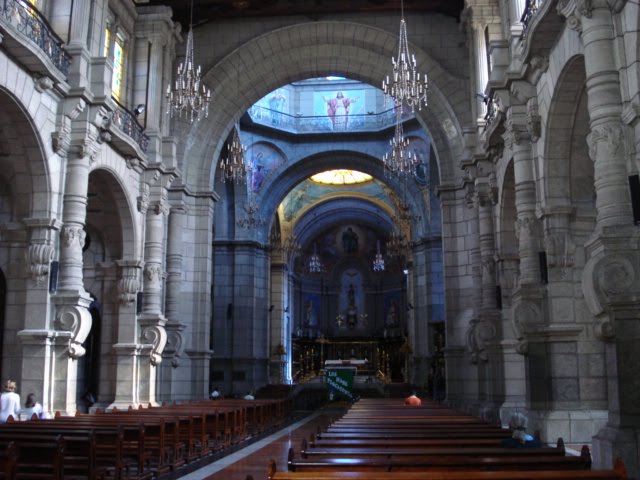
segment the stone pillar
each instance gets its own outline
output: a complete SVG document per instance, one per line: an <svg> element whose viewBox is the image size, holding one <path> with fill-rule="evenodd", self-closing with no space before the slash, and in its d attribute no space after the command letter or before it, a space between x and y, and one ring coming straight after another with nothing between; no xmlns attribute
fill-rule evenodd
<svg viewBox="0 0 640 480"><path fill-rule="evenodd" d="M65 189L63 201L63 223L59 253L59 274L58 291L53 300L57 307L55 328L64 332L57 338L56 355L68 357L66 368L56 367L56 380L53 409L73 413L76 409L76 387L77 365L76 360L86 352L82 345L90 331L92 323L88 308L92 300L83 286L83 263L82 250L84 245L88 182L90 166L99 150L98 135L97 129L93 125L85 126L85 136L71 141L70 151L67 157Z"/></svg>
<svg viewBox="0 0 640 480"><path fill-rule="evenodd" d="M181 357L183 353L185 340L183 334L188 325L180 321L180 298L183 263L183 241L182 234L185 227L187 210L184 204L179 204L171 208L169 218L169 232L167 246L167 270L165 312L167 320L165 327L167 334L167 343L163 353L164 361L161 366L160 379L161 392L162 399L171 399L173 391L188 391L190 388L180 388L180 383L190 380L180 375Z"/></svg>
<svg viewBox="0 0 640 480"><path fill-rule="evenodd" d="M150 204L146 217L145 250L145 263L143 271L143 292L142 312L138 319L140 330L141 355L139 359L139 376L140 403L156 404L156 382L157 368L162 360L162 353L168 340L165 328L166 320L162 310L162 297L164 278L164 252L165 222L169 211L169 207L163 186L156 186L157 196Z"/></svg>
<svg viewBox="0 0 640 480"><path fill-rule="evenodd" d="M270 329L270 343L269 347L270 359L270 383L284 383L287 359L287 355L290 351L288 338L292 335L288 330L284 312L287 283L287 275L288 271L287 266L282 260L282 256L272 253L270 268L270 301L268 310Z"/></svg>
<svg viewBox="0 0 640 480"><path fill-rule="evenodd" d="M141 289L141 275L143 264L142 260L121 260L117 262L118 269L117 292L118 311L117 318L117 337L113 347L113 352L115 359L115 389L113 402L109 408L116 407L120 409L125 409L131 405L139 404L138 377L138 365L136 359L140 352L140 346L137 340L140 335L136 317L137 294ZM105 392L101 392L101 397Z"/></svg>
<svg viewBox="0 0 640 480"><path fill-rule="evenodd" d="M621 120L622 113L621 84L617 63L618 53L616 25L619 20L615 17L625 5L625 0L611 4L603 0L581 1L559 3L558 9L567 19L567 25L581 33L584 50L588 104L591 132L587 137L590 156L594 162L597 218L596 232L585 245L589 258L582 275L584 297L595 320L595 334L606 342L606 365L609 414L608 422L593 439L594 468L610 468L614 459L620 455L625 462L630 478L638 478L640 471L640 462L638 450L640 431L640 392L637 387L640 359L640 350L637 346L640 339L640 275L639 234L634 228L627 177L626 139Z"/></svg>
<svg viewBox="0 0 640 480"><path fill-rule="evenodd" d="M88 38L89 28L91 24L91 2L76 1L72 2L71 24L69 30L69 37L66 49L71 56L72 60L69 70L68 79L71 86L77 88L84 89L89 87L90 80L90 76L89 72L91 60L88 43Z"/></svg>
<svg viewBox="0 0 640 480"><path fill-rule="evenodd" d="M49 304L49 285L50 265L55 253L55 237L58 233L62 225L59 221L52 219L29 218L23 221L27 229L29 241L26 252L27 280L29 287L25 290L24 309L24 329L17 333L21 343L22 373L19 380L22 391L32 391L42 398L43 408L47 411L52 411L53 389L52 376L55 368L51 360L54 355L54 331L51 322L51 310Z"/></svg>

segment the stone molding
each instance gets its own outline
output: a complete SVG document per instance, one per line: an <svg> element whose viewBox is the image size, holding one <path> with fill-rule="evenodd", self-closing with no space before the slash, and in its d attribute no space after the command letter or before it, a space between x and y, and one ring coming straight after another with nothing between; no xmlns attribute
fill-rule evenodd
<svg viewBox="0 0 640 480"><path fill-rule="evenodd" d="M167 333L167 341L162 355L171 359L171 366L176 369L180 364L180 358L184 351L184 342L183 331L187 329L187 324L168 322L165 326L165 330Z"/></svg>
<svg viewBox="0 0 640 480"><path fill-rule="evenodd" d="M118 261L118 266L120 270L120 277L117 284L117 300L122 306L126 307L130 306L135 302L137 295L141 288L140 272L142 268L142 261L136 261L131 262L123 261Z"/></svg>
<svg viewBox="0 0 640 480"><path fill-rule="evenodd" d="M52 244L31 243L27 248L25 255L28 271L30 276L38 286L42 284L49 274L49 266L55 255L55 249Z"/></svg>
<svg viewBox="0 0 640 480"><path fill-rule="evenodd" d="M90 302L90 298L79 297L77 298L69 298L73 304L62 303L59 308L56 318L56 327L60 330L70 332L71 336L69 340L68 352L70 357L76 359L82 357L86 352L82 345L86 339L90 332L92 324L91 316L88 310L88 306Z"/></svg>

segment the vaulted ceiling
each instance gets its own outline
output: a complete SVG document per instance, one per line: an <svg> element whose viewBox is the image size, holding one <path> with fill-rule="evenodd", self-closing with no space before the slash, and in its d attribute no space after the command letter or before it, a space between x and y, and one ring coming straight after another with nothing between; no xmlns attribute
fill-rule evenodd
<svg viewBox="0 0 640 480"><path fill-rule="evenodd" d="M309 17L313 19L332 14L343 13L387 13L391 12L400 15L400 0L194 0L193 12L194 24L201 24L224 18L255 17L264 17L290 15L300 15ZM458 18L464 6L464 0L404 0L404 12L439 13ZM175 11L175 18L182 23L183 27L188 28L190 15L190 2L186 0L149 0L150 5L168 5Z"/></svg>

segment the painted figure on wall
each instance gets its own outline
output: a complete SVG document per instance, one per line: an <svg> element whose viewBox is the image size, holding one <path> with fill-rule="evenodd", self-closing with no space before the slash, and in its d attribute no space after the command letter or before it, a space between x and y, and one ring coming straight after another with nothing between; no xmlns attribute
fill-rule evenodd
<svg viewBox="0 0 640 480"><path fill-rule="evenodd" d="M347 293L347 308L345 313L346 315L346 321L349 328L353 328L356 326L358 315L358 311L356 303L354 284L350 284Z"/></svg>
<svg viewBox="0 0 640 480"><path fill-rule="evenodd" d="M352 227L348 227L342 234L342 239L343 249L345 253L358 253L358 237L357 232L353 231Z"/></svg>
<svg viewBox="0 0 640 480"><path fill-rule="evenodd" d="M274 125L278 125L281 123L283 107L286 100L285 96L280 89L277 89L269 99L269 106L271 117L271 123Z"/></svg>
<svg viewBox="0 0 640 480"><path fill-rule="evenodd" d="M357 101L359 97L349 98L344 96L343 92L339 91L334 98L330 98L322 97L327 104L327 116L331 119L333 130L346 130L348 126L348 119L350 106Z"/></svg>

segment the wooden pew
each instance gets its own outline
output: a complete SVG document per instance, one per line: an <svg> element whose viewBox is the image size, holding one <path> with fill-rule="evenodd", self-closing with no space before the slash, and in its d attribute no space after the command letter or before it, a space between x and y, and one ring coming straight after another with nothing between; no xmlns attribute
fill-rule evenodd
<svg viewBox="0 0 640 480"><path fill-rule="evenodd" d="M268 469L268 480L275 480L628 480L625 464L618 458L612 470L581 470L577 471L565 470L509 471L395 471L391 472L383 471L365 471L359 472L345 471L277 472L275 461L271 460Z"/></svg>

